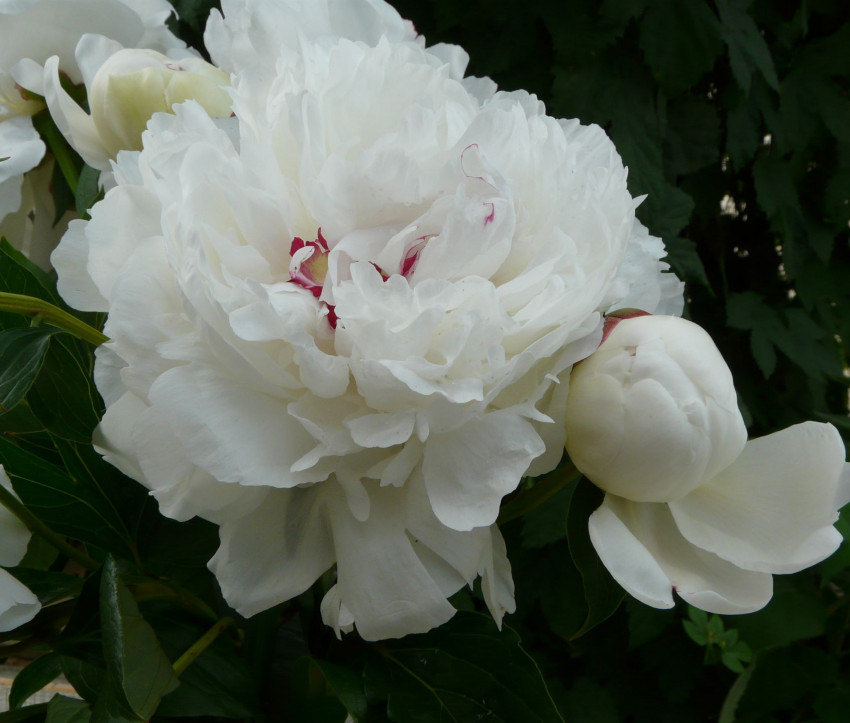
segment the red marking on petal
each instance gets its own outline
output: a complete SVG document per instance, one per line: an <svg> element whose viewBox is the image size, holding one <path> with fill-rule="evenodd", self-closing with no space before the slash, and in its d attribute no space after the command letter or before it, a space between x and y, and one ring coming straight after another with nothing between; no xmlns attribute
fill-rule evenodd
<svg viewBox="0 0 850 723"><path fill-rule="evenodd" d="M434 234L428 234L415 240L405 253L402 259L400 271L401 275L406 277L414 271L422 251L425 247L430 239L434 237Z"/></svg>
<svg viewBox="0 0 850 723"><path fill-rule="evenodd" d="M649 312L638 309L628 308L615 311L606 315L603 328L603 336L600 345L605 341L617 325L622 321L626 319L649 315Z"/></svg>
<svg viewBox="0 0 850 723"><path fill-rule="evenodd" d="M485 202L484 205L490 207L490 213L485 217L484 224L485 227L490 223L494 221L495 217L495 204L492 202Z"/></svg>

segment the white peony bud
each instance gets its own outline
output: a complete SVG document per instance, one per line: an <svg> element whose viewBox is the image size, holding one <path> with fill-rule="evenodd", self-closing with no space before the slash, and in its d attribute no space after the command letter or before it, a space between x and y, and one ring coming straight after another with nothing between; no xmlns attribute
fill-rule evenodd
<svg viewBox="0 0 850 723"><path fill-rule="evenodd" d="M199 58L189 57L173 60L158 52L146 49L123 49L111 56L100 68L94 78L89 94L89 105L93 121L102 141L113 157L121 150L140 150L142 146L141 136L151 116L157 112L172 112L172 105L194 99L213 117L227 117L231 115L231 98L226 89L230 82L227 74Z"/></svg>
<svg viewBox="0 0 850 723"><path fill-rule="evenodd" d="M619 320L596 352L576 366L571 374L566 414L566 448L575 466L599 487L608 492L636 502L667 502L680 499L737 459L746 442L747 432L737 404L732 374L709 335L698 325L677 317L647 315Z"/></svg>

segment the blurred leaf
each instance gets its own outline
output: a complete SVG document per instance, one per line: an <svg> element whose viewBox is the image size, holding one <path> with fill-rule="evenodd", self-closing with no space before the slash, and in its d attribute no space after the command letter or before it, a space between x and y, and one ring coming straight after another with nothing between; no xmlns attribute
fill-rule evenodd
<svg viewBox="0 0 850 723"><path fill-rule="evenodd" d="M769 48L757 25L748 10L752 0L716 0L721 26L721 34L728 47L729 58L734 77L745 93L750 93L752 73L758 70L773 90L779 90L779 82Z"/></svg>
<svg viewBox="0 0 850 723"><path fill-rule="evenodd" d="M707 3L702 0L678 0L672 3L661 0L651 0L642 19L640 29L640 46L659 86L670 97L692 86L705 73L710 70L722 49L719 22Z"/></svg>
<svg viewBox="0 0 850 723"><path fill-rule="evenodd" d="M788 346L788 334L781 317L774 308L765 303L761 296L753 292L744 292L729 295L727 302L727 324L733 328L749 330L752 354L765 378L770 378L776 366L776 356L774 345Z"/></svg>
<svg viewBox="0 0 850 723"><path fill-rule="evenodd" d="M35 723L35 721L44 721L48 704L42 703L25 707L17 710L0 713L0 723Z"/></svg>
<svg viewBox="0 0 850 723"><path fill-rule="evenodd" d="M62 673L59 657L56 653L50 652L32 661L15 676L9 695L9 709L17 709L29 698L57 678Z"/></svg>
<svg viewBox="0 0 850 723"><path fill-rule="evenodd" d="M618 608L625 596L625 592L612 577L599 558L591 543L588 528L588 519L591 513L599 507L603 498L602 492L583 477L578 483L567 488L572 494L567 523L567 534L571 556L582 577L585 598L588 608L588 614L581 628L573 636L579 637L610 617Z"/></svg>
<svg viewBox="0 0 850 723"><path fill-rule="evenodd" d="M8 329L0 332L0 413L4 413L12 409L25 397L39 372L48 349L52 335L61 332L56 328L47 326Z"/></svg>
<svg viewBox="0 0 850 723"><path fill-rule="evenodd" d="M566 532L566 520L572 496L568 491L572 484L559 491L522 518L522 524L521 537L523 546L528 549L544 547L565 538Z"/></svg>
<svg viewBox="0 0 850 723"><path fill-rule="evenodd" d="M2 264L13 263L41 288L41 292L27 294L36 296L61 307L65 307L56 290L56 284L52 277L13 246L4 238L0 238L0 251L7 258L2 260ZM3 285L3 290L8 292L14 290ZM27 288L31 290L37 288L28 283Z"/></svg>
<svg viewBox="0 0 850 723"><path fill-rule="evenodd" d="M86 702L59 695L55 695L50 701L47 708L47 715L45 723L89 723L91 716L91 710Z"/></svg>
<svg viewBox="0 0 850 723"><path fill-rule="evenodd" d="M715 108L706 100L697 96L689 95L670 102L667 111L667 122L664 145L665 168L670 175L674 176L691 173L719 160L720 123Z"/></svg>
<svg viewBox="0 0 850 723"><path fill-rule="evenodd" d="M625 606L628 618L629 642L628 646L629 650L634 650L658 638L676 619L676 609L663 610L652 608L628 596L625 601Z"/></svg>
<svg viewBox="0 0 850 723"><path fill-rule="evenodd" d="M379 656L366 667L366 692L371 700L387 700L387 714L390 720L399 723L425 723L438 720L462 722L481 719L511 723L515 721L562 721L538 667L520 646L519 636L506 626L498 633L492 618L480 614L459 612L449 623L424 635L412 635L398 641L387 641L376 647Z"/></svg>
<svg viewBox="0 0 850 723"><path fill-rule="evenodd" d="M156 711L162 697L176 688L180 683L152 628L142 617L132 595L121 580L114 559L109 557L104 565L101 581L100 609L102 624L104 656L107 664L106 710L113 715L136 717L146 720Z"/></svg>
<svg viewBox="0 0 850 723"><path fill-rule="evenodd" d="M697 251L696 244L691 240L679 237L664 238L667 255L665 259L671 266L674 272L681 278L691 283L696 282L710 289L710 283L707 277L705 269Z"/></svg>
<svg viewBox="0 0 850 723"><path fill-rule="evenodd" d="M754 158L756 153L763 143L763 132L760 115L753 104L745 101L730 109L727 118L726 151L735 167L739 171L743 170L746 164Z"/></svg>

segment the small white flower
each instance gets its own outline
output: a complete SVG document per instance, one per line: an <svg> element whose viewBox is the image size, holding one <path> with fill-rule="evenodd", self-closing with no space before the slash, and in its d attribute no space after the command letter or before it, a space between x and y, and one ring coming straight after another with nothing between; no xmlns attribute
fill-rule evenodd
<svg viewBox="0 0 850 723"><path fill-rule="evenodd" d="M165 0L0 0L0 225L0 230L12 244L28 253L43 266L59 235L64 231L67 220L59 222L56 233L44 232L49 216L35 228L30 219L34 211L44 213L45 204L41 200L49 193L47 184L34 177L25 184L25 175L40 164L47 149L32 124L31 116L45 108L45 103L37 96L44 96L61 131L70 134L71 120L78 114L87 117L59 85L59 72L78 85L93 71L94 47L102 54L104 47L151 47L165 51L177 51L186 46L165 28L165 20L174 10ZM94 140L84 137L79 143L86 153ZM46 62L52 70L46 79L42 66ZM88 38L81 53L78 45L84 37ZM50 174L37 174L49 183Z"/></svg>
<svg viewBox="0 0 850 723"><path fill-rule="evenodd" d="M572 371L566 417L567 449L578 469L607 493L601 507L589 517L591 542L612 575L633 596L652 607L673 607L672 589L693 606L723 614L752 612L766 605L772 594L772 574L796 572L827 558L839 545L842 535L833 527L838 509L850 499L850 466L844 463L844 445L833 425L807 422L747 443L730 372L710 337L694 323L672 317L640 316L619 321L599 349Z"/></svg>
<svg viewBox="0 0 850 723"><path fill-rule="evenodd" d="M8 572L0 568L0 632L10 631L33 619L42 606L33 593ZM25 555L31 534L27 527L14 515L0 504L0 566L4 567L17 565ZM0 483L5 489L14 494L11 482L0 464Z"/></svg>
<svg viewBox="0 0 850 723"><path fill-rule="evenodd" d="M118 154L115 187L93 210L91 222L74 222L54 255L62 296L77 308L108 311L109 344L99 350L95 377L108 407L97 437L105 457L151 489L164 513L182 520L197 514L221 525L221 546L211 565L230 604L248 616L297 595L336 563L338 580L321 605L327 623L372 639L428 630L454 613L446 598L480 575L485 598L496 620L514 607L510 569L496 521L501 500L524 476L552 470L562 454L564 400L570 366L596 348L601 334L601 310L633 290L626 277L611 291L634 233L634 209L621 160L601 128L546 117L542 104L526 93L499 93L488 80L463 78L466 56L459 47L428 48L388 5L372 0L341 3L267 2L225 2L225 19L212 19L206 37L214 62L233 76L233 119L216 120L191 101L151 118L139 154ZM661 289L660 245L641 260Z"/></svg>

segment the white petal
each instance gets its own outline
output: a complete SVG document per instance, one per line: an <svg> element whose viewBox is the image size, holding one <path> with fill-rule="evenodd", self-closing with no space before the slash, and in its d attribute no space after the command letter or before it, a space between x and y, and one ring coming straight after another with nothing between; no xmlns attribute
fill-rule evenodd
<svg viewBox="0 0 850 723"><path fill-rule="evenodd" d="M4 506L0 505L0 550L0 566L13 566L18 564L25 555L31 534L28 528L11 512ZM8 476L0 464L0 485L17 497Z"/></svg>
<svg viewBox="0 0 850 723"><path fill-rule="evenodd" d="M31 591L5 570L0 570L0 632L10 631L28 622L34 618L41 608L39 601Z"/></svg>
<svg viewBox="0 0 850 723"><path fill-rule="evenodd" d="M694 546L682 537L667 506L662 503L635 503L608 494L599 509L590 516L589 527L591 540L601 559L612 575L630 594L648 605L659 608L673 607L671 588L690 604L710 612L725 614L740 614L761 609L772 597L772 579L769 574L747 571Z"/></svg>
<svg viewBox="0 0 850 723"><path fill-rule="evenodd" d="M510 410L504 410L485 415L469 422L454 432L430 436L425 449L423 468L428 493L435 513L442 523L455 530L470 530L475 527L489 526L495 522L502 497L515 489L532 460L544 451L543 443L529 422Z"/></svg>
<svg viewBox="0 0 850 723"><path fill-rule="evenodd" d="M50 257L51 263L58 273L57 288L63 299L74 308L84 311L106 311L109 303L100 292L87 269L89 254L89 241L86 234L86 229L88 222L76 219L70 222L67 231Z"/></svg>
<svg viewBox="0 0 850 723"><path fill-rule="evenodd" d="M102 171L109 170L109 152L103 143L91 117L80 107L62 87L59 74L59 57L53 56L45 61L44 76L45 99L53 121L68 141L90 166Z"/></svg>
<svg viewBox="0 0 850 723"><path fill-rule="evenodd" d="M830 555L841 542L841 534L831 526L837 518L835 502L838 485L844 466L844 445L836 429L830 424L807 422L764 437L749 441L736 461L711 480L703 484L683 499L670 503L670 508L683 535L691 542L747 569L775 573L791 573L813 565Z"/></svg>
<svg viewBox="0 0 850 723"><path fill-rule="evenodd" d="M455 612L437 583L416 554L398 512L405 490L387 487L378 489L372 498L372 510L368 520L359 523L351 514L345 502L337 495L328 501L332 505L331 522L337 557L337 569L340 598L353 617L358 631L365 640L393 638L429 630L446 622Z"/></svg>
<svg viewBox="0 0 850 723"><path fill-rule="evenodd" d="M218 580L225 598L241 615L250 616L300 594L310 587L334 562L334 541L327 523L324 498L315 487L290 490L271 490L265 502L252 513L232 521L224 521L220 528L221 545L208 565Z"/></svg>
<svg viewBox="0 0 850 723"><path fill-rule="evenodd" d="M160 376L150 390L150 401L171 421L173 430L183 442L189 459L221 481L249 485L266 485L274 487L287 487L313 480L309 472L292 472L292 465L315 446L315 441L287 411L286 402L253 390L206 367L190 364L171 369Z"/></svg>

